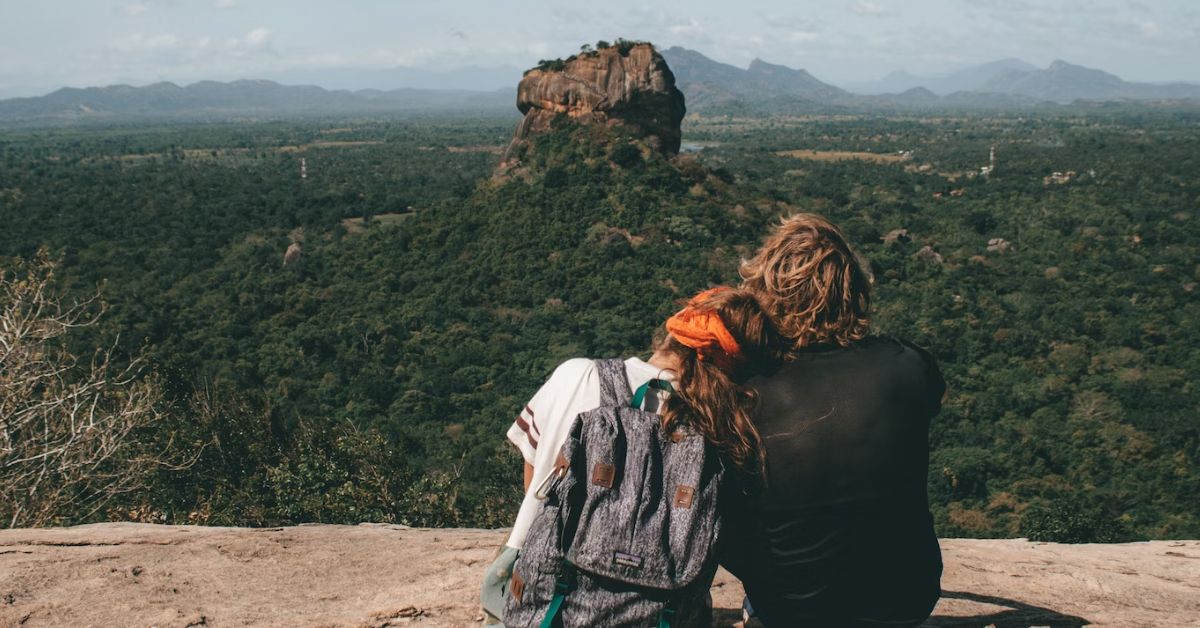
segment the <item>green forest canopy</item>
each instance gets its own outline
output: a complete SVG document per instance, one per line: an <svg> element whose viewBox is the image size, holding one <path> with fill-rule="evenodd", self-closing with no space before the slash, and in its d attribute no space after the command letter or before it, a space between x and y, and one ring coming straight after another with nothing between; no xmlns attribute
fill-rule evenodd
<svg viewBox="0 0 1200 628"><path fill-rule="evenodd" d="M322 120L20 131L0 135L0 256L29 258L42 246L60 258L59 285L69 294L88 294L100 284L110 308L100 325L75 337L80 352L115 341L129 357L144 352L166 387L171 405L150 437L199 454L194 466L169 470L98 517L245 525L376 520L428 525L508 525L519 500L519 458L502 437L516 412L558 362L569 357L646 353L653 330L683 297L711 284L735 281L737 264L780 214L816 210L841 224L869 261L876 279L876 327L927 347L940 361L950 392L933 428L929 488L939 535L1103 540L1200 536L1200 442L1195 374L1200 372L1200 330L1196 322L1200 129L1195 115L1133 109L1036 116L830 116L688 119L683 136L705 150L668 161L624 138L606 144L567 124L539 140L528 156L529 178L489 179L514 123L511 118ZM978 174L994 144L998 163L989 177ZM297 241L300 260L283 265L284 251ZM825 151L804 159L779 154L794 149ZM901 155L903 160L872 160L852 153ZM77 522L81 513L67 511L56 521Z"/></svg>

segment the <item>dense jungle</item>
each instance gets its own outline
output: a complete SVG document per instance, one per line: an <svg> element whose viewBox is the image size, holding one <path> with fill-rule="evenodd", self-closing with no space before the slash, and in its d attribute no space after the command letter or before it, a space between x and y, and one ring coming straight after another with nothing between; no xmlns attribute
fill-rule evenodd
<svg viewBox="0 0 1200 628"><path fill-rule="evenodd" d="M313 522L387 521L419 526L508 526L520 500L521 458L503 436L518 411L557 364L570 357L647 354L654 331L684 298L707 286L738 281L738 265L782 214L817 211L841 225L871 267L875 328L925 347L937 358L949 386L942 411L932 425L928 489L939 535L1089 541L1200 537L1200 324L1200 215L1200 117L1193 111L1114 105L1032 113L815 114L800 116L689 115L683 123L684 152L669 159L628 138L560 121L532 144L519 171L493 175L518 117L460 114L66 126L0 131L0 267L8 281L42 279L60 302L82 301L90 321L46 342L84 367L100 347L110 347L107 367L156 390L153 412L103 464L118 468L154 456L137 481L96 500L82 484L53 505L15 513L13 504L0 504L6 525L45 525L114 520L261 526Z"/></svg>

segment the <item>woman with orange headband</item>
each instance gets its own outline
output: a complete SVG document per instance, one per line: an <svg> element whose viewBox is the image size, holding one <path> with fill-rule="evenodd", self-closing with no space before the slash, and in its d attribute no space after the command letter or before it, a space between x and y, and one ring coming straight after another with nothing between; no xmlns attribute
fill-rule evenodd
<svg viewBox="0 0 1200 628"><path fill-rule="evenodd" d="M656 344L650 360L626 359L625 370L631 392L654 380L671 382L659 386L660 394L647 400L646 408L659 414L664 432L684 423L703 436L729 467L755 477L763 468L762 444L750 418L755 399L754 392L742 384L753 374L776 362L782 344L765 312L751 292L720 286L698 294L665 323L666 334ZM507 436L524 455L526 494L506 547L486 573L482 600L493 624L498 626L504 585L531 523L540 508L537 487L550 477L575 417L600 405L600 377L592 359L573 359L561 364L515 420Z"/></svg>
<svg viewBox="0 0 1200 628"><path fill-rule="evenodd" d="M754 391L741 384L750 376L769 367L777 361L781 344L773 326L752 293L746 290L719 287L701 293L692 299L685 308L667 320L665 327L668 334L658 346L654 357L671 363L677 376L676 394L667 399L663 411L663 426L668 429L675 421L685 421L704 436L735 467L747 474L758 475L763 465L761 443L751 418L755 397Z"/></svg>

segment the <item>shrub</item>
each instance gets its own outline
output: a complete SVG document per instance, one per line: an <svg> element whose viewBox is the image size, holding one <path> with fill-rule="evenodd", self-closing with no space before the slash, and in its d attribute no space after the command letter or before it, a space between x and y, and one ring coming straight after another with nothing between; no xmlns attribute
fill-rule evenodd
<svg viewBox="0 0 1200 628"><path fill-rule="evenodd" d="M143 373L141 358L136 357L124 367L115 365L112 349L98 349L84 360L67 349L66 335L95 324L106 308L97 295L81 302L68 302L55 294L53 278L57 263L42 250L30 261L20 261L8 268L0 268L0 515L7 526L40 526L64 520L83 521L102 511L116 496L142 489L150 471L166 462L163 453L150 451L142 438L147 428L158 423L162 393L156 378Z"/></svg>
<svg viewBox="0 0 1200 628"><path fill-rule="evenodd" d="M1079 499L1069 499L1059 501L1051 505L1037 505L1030 508L1021 519L1020 533L1032 541L1065 543L1113 543L1134 540L1129 528L1123 521L1108 514L1102 508Z"/></svg>

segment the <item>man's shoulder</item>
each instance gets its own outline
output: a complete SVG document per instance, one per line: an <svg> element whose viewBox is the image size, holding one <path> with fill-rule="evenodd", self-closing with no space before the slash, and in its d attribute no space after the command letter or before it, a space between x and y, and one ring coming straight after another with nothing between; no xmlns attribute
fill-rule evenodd
<svg viewBox="0 0 1200 628"><path fill-rule="evenodd" d="M881 374L895 381L923 387L939 388L943 386L941 373L936 360L931 353L918 345L905 339L893 336L873 336L861 341L865 352L864 361Z"/></svg>
<svg viewBox="0 0 1200 628"><path fill-rule="evenodd" d="M815 347L797 352L790 361L773 373L765 374L751 381L752 386L767 394L772 391L793 394L797 388L809 388L833 385L840 390L875 390L881 387L903 387L916 390L927 390L940 398L944 384L936 360L928 351L909 341L893 336L876 335L866 338L844 347Z"/></svg>
<svg viewBox="0 0 1200 628"><path fill-rule="evenodd" d="M870 337L861 341L873 347L885 355L891 356L897 360L911 361L923 365L936 365L936 360L928 351L916 344L905 339L893 336L881 336Z"/></svg>
<svg viewBox="0 0 1200 628"><path fill-rule="evenodd" d="M933 356L923 348L905 339L888 335L873 335L845 346L819 346L798 351L793 357L794 362L841 360L846 361L915 363L928 364L936 363Z"/></svg>

